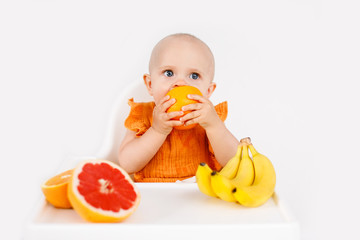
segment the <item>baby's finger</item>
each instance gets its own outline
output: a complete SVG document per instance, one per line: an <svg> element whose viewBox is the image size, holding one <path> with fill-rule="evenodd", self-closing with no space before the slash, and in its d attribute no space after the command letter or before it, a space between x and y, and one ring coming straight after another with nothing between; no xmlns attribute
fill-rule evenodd
<svg viewBox="0 0 360 240"><path fill-rule="evenodd" d="M175 126L180 126L184 125L184 123L180 121L176 120L172 120L171 122L170 120L170 125L174 127Z"/></svg>
<svg viewBox="0 0 360 240"><path fill-rule="evenodd" d="M196 100L202 103L208 102L209 101L206 97L195 94L189 94L188 93L187 98L194 100Z"/></svg>
<svg viewBox="0 0 360 240"><path fill-rule="evenodd" d="M194 104L189 104L182 107L181 110L184 111L190 111L199 110L201 109L203 104L201 103L192 103Z"/></svg>
<svg viewBox="0 0 360 240"><path fill-rule="evenodd" d="M193 118L187 121L185 121L184 126L186 126L197 123L201 123L199 122L200 118L198 117L194 118Z"/></svg>
<svg viewBox="0 0 360 240"><path fill-rule="evenodd" d="M170 97L171 96L167 95L160 100L159 105L165 104L163 103L170 99Z"/></svg>
<svg viewBox="0 0 360 240"><path fill-rule="evenodd" d="M177 111L168 113L167 114L168 119L173 119L173 118L182 116L184 113L185 112L180 111Z"/></svg>
<svg viewBox="0 0 360 240"><path fill-rule="evenodd" d="M166 112L166 110L176 102L176 99L172 98L164 102L161 106L161 110L162 112Z"/></svg>
<svg viewBox="0 0 360 240"><path fill-rule="evenodd" d="M193 111L191 112L186 114L182 117L179 120L183 122L185 122L192 119L196 118L200 116L200 112L198 111Z"/></svg>

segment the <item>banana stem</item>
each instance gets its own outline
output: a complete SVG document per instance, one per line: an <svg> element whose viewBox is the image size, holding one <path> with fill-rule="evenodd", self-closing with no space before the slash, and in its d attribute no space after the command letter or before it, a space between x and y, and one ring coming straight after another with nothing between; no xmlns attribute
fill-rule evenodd
<svg viewBox="0 0 360 240"><path fill-rule="evenodd" d="M240 141L240 143L247 145L251 144L251 138L249 137L245 137L247 138L242 138Z"/></svg>

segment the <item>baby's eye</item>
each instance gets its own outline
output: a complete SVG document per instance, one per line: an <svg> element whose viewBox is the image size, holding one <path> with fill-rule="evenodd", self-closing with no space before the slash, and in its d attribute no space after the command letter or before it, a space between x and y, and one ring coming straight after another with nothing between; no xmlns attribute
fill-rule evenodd
<svg viewBox="0 0 360 240"><path fill-rule="evenodd" d="M165 76L168 77L172 77L173 76L173 72L170 70L165 70L164 73Z"/></svg>
<svg viewBox="0 0 360 240"><path fill-rule="evenodd" d="M191 73L190 76L190 78L195 80L199 78L199 74L195 73Z"/></svg>

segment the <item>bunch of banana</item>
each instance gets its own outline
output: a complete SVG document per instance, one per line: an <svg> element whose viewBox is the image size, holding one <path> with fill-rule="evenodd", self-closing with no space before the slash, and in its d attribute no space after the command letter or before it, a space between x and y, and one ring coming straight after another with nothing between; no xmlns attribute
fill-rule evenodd
<svg viewBox="0 0 360 240"><path fill-rule="evenodd" d="M256 207L265 203L272 195L274 191L276 182L276 176L274 168L270 160L266 157L256 151L249 138L245 138L240 141L236 155L228 161L228 163L218 172L210 170L212 169L205 163L200 163L196 173L196 180L200 191L207 195L231 202L237 202L246 207ZM248 150L250 150L252 156L252 160L249 155Z"/></svg>

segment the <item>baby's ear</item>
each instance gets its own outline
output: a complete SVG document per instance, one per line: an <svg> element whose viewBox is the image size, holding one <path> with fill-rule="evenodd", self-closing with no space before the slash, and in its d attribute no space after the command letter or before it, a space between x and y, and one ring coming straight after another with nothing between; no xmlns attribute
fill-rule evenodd
<svg viewBox="0 0 360 240"><path fill-rule="evenodd" d="M143 79L148 91L151 96L153 95L152 92L151 80L151 76L148 74L144 74L143 77Z"/></svg>
<svg viewBox="0 0 360 240"><path fill-rule="evenodd" d="M216 88L216 83L212 82L211 82L207 90L207 96L205 97L209 98L210 98L210 97Z"/></svg>

